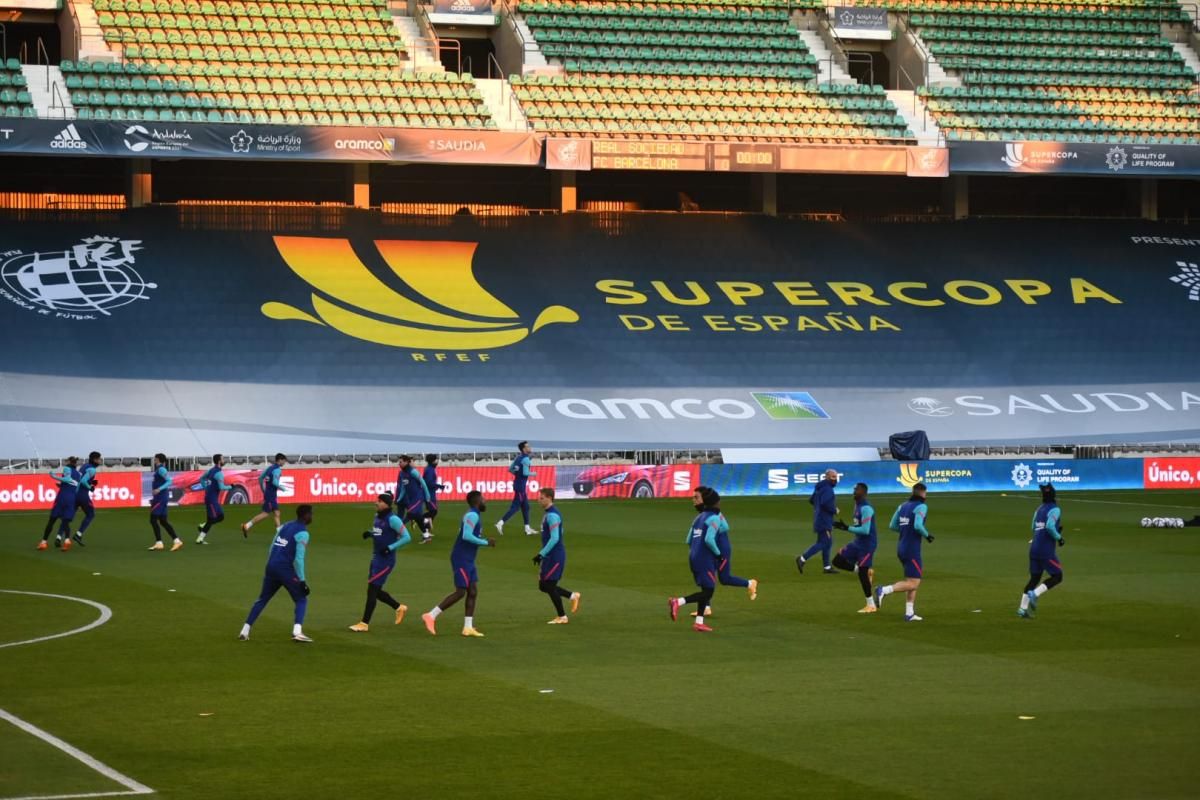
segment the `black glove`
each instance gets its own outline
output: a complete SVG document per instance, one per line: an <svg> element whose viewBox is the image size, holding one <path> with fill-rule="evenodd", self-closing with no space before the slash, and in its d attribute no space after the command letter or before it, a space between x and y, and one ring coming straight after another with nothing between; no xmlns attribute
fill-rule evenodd
<svg viewBox="0 0 1200 800"><path fill-rule="evenodd" d="M839 519L833 522L833 528L844 531L849 531L849 526L844 522Z"/></svg>
<svg viewBox="0 0 1200 800"><path fill-rule="evenodd" d="M935 539L934 535L930 533L927 537L927 542L932 543Z"/></svg>
<svg viewBox="0 0 1200 800"><path fill-rule="evenodd" d="M373 531L363 531L362 534L362 539L367 540L372 538L374 534Z"/></svg>
<svg viewBox="0 0 1200 800"><path fill-rule="evenodd" d="M542 555L539 553L533 557L532 562L536 565L540 565L543 559Z"/></svg>
<svg viewBox="0 0 1200 800"><path fill-rule="evenodd" d="M300 582L300 587L302 594L306 597L310 595L310 588L305 580Z"/></svg>
<svg viewBox="0 0 1200 800"><path fill-rule="evenodd" d="M1060 537L1058 541L1058 545L1061 546L1065 546L1065 538L1061 537L1061 534Z"/></svg>

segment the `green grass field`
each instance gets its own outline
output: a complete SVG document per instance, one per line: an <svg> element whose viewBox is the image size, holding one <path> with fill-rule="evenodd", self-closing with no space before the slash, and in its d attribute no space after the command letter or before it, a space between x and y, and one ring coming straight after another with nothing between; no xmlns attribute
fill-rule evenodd
<svg viewBox="0 0 1200 800"><path fill-rule="evenodd" d="M1066 582L1043 598L1037 620L1018 620L1014 612L1026 576L1028 528L1035 495L930 495L930 528L938 537L925 551L926 579L917 602L925 623L904 624L899 596L873 617L855 614L863 599L853 575L797 574L792 558L812 542L803 499L728 499L736 573L761 580L759 600L751 604L742 590L718 589L711 636L667 619L666 596L691 591L683 536L694 513L686 501L563 502L569 560L564 586L583 592L583 605L569 626L547 626L553 607L536 589L535 544L512 525L496 549L480 552L479 640L459 637L462 604L443 615L437 639L427 635L418 617L450 590L448 552L459 505L445 506L434 544L404 549L388 589L411 609L408 621L396 628L382 605L368 635L346 630L361 614L370 548L358 536L373 516L368 506L318 506L309 558L311 646L290 642L291 603L279 594L244 644L234 640L261 580L269 533L266 525L242 541L237 507L204 548L193 545L197 509L171 511L188 544L180 553L144 551L152 541L144 510L100 513L85 550L34 552L44 515L0 515L0 589L72 595L112 607L112 621L79 635L0 649L0 707L66 741L166 798L624 798L818 797L823 798L1193 798L1197 796L1196 732L1200 729L1200 529L1142 531L1140 516L1200 514L1200 493L1111 492L1064 496ZM14 726L0 722L0 798L121 791L123 787ZM63 600L0 593L0 645L70 630L96 619L96 609ZM882 531L876 578L898 579L893 536ZM879 497L875 505L887 520L898 497ZM489 526L505 505L495 500L485 518Z"/></svg>

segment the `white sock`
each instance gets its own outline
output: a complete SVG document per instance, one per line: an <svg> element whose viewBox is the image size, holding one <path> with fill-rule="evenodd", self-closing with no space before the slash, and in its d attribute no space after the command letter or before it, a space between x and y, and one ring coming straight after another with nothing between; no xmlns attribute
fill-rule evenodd
<svg viewBox="0 0 1200 800"><path fill-rule="evenodd" d="M251 630L251 626L249 624L245 624L242 626L241 633L242 636L248 636Z"/></svg>
<svg viewBox="0 0 1200 800"><path fill-rule="evenodd" d="M429 613L432 618L436 620L441 614L442 610L439 606L435 606Z"/></svg>
<svg viewBox="0 0 1200 800"><path fill-rule="evenodd" d="M252 528L254 524L255 524L253 519L244 524L246 525L244 526L248 529Z"/></svg>
<svg viewBox="0 0 1200 800"><path fill-rule="evenodd" d="M473 629L473 617L467 615L464 619L464 629Z"/></svg>
<svg viewBox="0 0 1200 800"><path fill-rule="evenodd" d="M1048 591L1048 587L1043 583L1034 589L1035 596L1039 597Z"/></svg>
<svg viewBox="0 0 1200 800"><path fill-rule="evenodd" d="M1027 610L1029 606L1029 599L1028 594L1022 594L1020 602L1020 610Z"/></svg>
<svg viewBox="0 0 1200 800"><path fill-rule="evenodd" d="M876 607L876 603L873 596L869 596L867 599L867 605L872 608Z"/></svg>
<svg viewBox="0 0 1200 800"><path fill-rule="evenodd" d="M695 618L695 624L702 625L704 624L704 619L703 615L697 615Z"/></svg>
<svg viewBox="0 0 1200 800"><path fill-rule="evenodd" d="M679 597L678 600L679 605L686 605L687 601L685 597Z"/></svg>
<svg viewBox="0 0 1200 800"><path fill-rule="evenodd" d="M856 564L853 569L853 574L858 574L859 570L859 566Z"/></svg>
<svg viewBox="0 0 1200 800"><path fill-rule="evenodd" d="M893 586L887 585L881 588L881 594L885 596L891 594L895 591Z"/></svg>
<svg viewBox="0 0 1200 800"><path fill-rule="evenodd" d="M906 602L906 615L911 616L915 614L914 603L910 602Z"/></svg>
<svg viewBox="0 0 1200 800"><path fill-rule="evenodd" d="M302 635L302 626L299 624L293 624L293 636L297 636Z"/></svg>
<svg viewBox="0 0 1200 800"><path fill-rule="evenodd" d="M802 555L798 557L801 564L806 563L807 559Z"/></svg>

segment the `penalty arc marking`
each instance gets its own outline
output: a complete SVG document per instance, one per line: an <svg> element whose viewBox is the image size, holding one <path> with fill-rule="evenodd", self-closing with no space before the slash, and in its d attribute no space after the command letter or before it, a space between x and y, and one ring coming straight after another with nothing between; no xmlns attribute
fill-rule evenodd
<svg viewBox="0 0 1200 800"><path fill-rule="evenodd" d="M95 798L154 794L153 789L121 773L50 733L0 708L0 719L52 746L124 788L119 791L40 795L10 798L2 800L70 800L76 798ZM45 593L0 589L0 593L47 597L82 603L100 610L100 618L87 625L65 632L23 641L0 644L0 648L30 644L69 636L88 631L108 622L113 615L110 608L98 602L70 596Z"/></svg>
<svg viewBox="0 0 1200 800"><path fill-rule="evenodd" d="M74 635L82 633L100 626L108 622L113 615L111 609L104 604L78 597L46 593L0 589L0 593L52 598L66 600L91 606L100 611L100 616L92 622L84 626L64 632L16 642L0 643L0 649L42 642Z"/></svg>

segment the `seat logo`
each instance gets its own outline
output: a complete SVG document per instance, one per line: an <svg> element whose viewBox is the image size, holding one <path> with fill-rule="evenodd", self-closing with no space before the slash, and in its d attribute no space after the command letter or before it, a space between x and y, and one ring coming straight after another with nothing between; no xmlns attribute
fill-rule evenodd
<svg viewBox="0 0 1200 800"><path fill-rule="evenodd" d="M270 319L298 321L329 327L354 338L386 346L415 350L476 351L496 349L516 344L548 324L578 322L579 314L559 304L543 309L530 324L480 284L472 271L476 242L375 240L379 255L412 296L401 293L378 278L363 262L348 240L310 237L275 236L273 241L289 269L311 286L312 313L281 302L265 302L260 311Z"/></svg>

